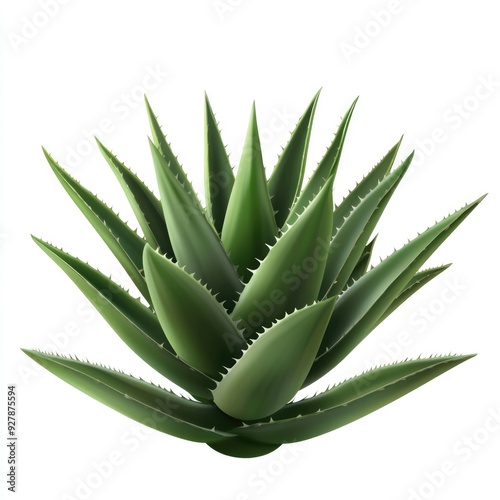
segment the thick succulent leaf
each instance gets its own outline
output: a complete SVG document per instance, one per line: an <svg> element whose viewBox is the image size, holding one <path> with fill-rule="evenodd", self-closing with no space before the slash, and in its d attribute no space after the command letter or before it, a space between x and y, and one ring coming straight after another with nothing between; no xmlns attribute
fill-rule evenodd
<svg viewBox="0 0 500 500"><path fill-rule="evenodd" d="M161 203L146 185L128 168L121 162L96 138L99 149L119 181L125 193L144 234L146 241L153 247L158 248L170 258L174 258L174 254L168 234L162 209Z"/></svg>
<svg viewBox="0 0 500 500"><path fill-rule="evenodd" d="M470 358L471 354L461 356L444 356L413 360L377 368L339 384L316 396L297 402L293 402L274 414L270 421L243 426L235 430L240 436L266 443L277 444L289 443L312 438L339 428L371 413L396 400Z"/></svg>
<svg viewBox="0 0 500 500"><path fill-rule="evenodd" d="M123 341L140 357L162 375L189 392L198 399L211 400L213 395L210 390L216 386L214 381L179 358L167 340L155 314L106 276L78 259L37 238L33 238L38 245L73 281Z"/></svg>
<svg viewBox="0 0 500 500"><path fill-rule="evenodd" d="M343 289L344 291L351 285L367 272L370 261L371 261L374 245L376 241L376 235L366 246L362 254L352 272L346 284Z"/></svg>
<svg viewBox="0 0 500 500"><path fill-rule="evenodd" d="M194 274L216 294L221 302L227 301L225 306L231 310L238 293L243 289L243 285L217 234L202 212L193 201L168 166L167 162L158 149L150 142L161 198L164 214L172 245L179 264L186 267L187 271Z"/></svg>
<svg viewBox="0 0 500 500"><path fill-rule="evenodd" d="M232 189L234 184L234 176L224 144L222 140L216 120L207 95L205 94L205 188L206 197L207 213L219 235L222 230L223 225Z"/></svg>
<svg viewBox="0 0 500 500"><path fill-rule="evenodd" d="M357 97L342 120L339 126L336 134L331 144L310 178L295 202L290 212L286 222L291 225L297 220L298 216L316 195L330 177L335 178L339 163L347 131L353 111L357 102Z"/></svg>
<svg viewBox="0 0 500 500"><path fill-rule="evenodd" d="M341 227L344 221L349 215L354 207L358 205L360 200L364 198L387 176L393 165L400 147L403 137L394 145L375 167L362 179L334 210L333 225L333 235Z"/></svg>
<svg viewBox="0 0 500 500"><path fill-rule="evenodd" d="M231 260L236 266L240 275L246 283L251 275L250 269L254 269L257 265L257 260L263 259L267 253L269 244L273 243L277 235L277 229L272 206L268 191L257 124L255 108L255 103L252 108L248 131L234 185L230 197L221 237L224 246L230 256Z"/></svg>
<svg viewBox="0 0 500 500"><path fill-rule="evenodd" d="M256 420L270 415L285 405L297 393L305 379L313 362L325 330L333 310L335 299L330 299L298 310L278 321L254 340L213 390L214 403L227 414L242 420Z"/></svg>
<svg viewBox="0 0 500 500"><path fill-rule="evenodd" d="M89 221L118 260L146 300L149 300L149 294L142 273L142 254L145 241L123 221L107 206L60 167L44 148L44 153L55 175L71 198Z"/></svg>
<svg viewBox="0 0 500 500"><path fill-rule="evenodd" d="M440 266L424 270L416 273L403 290L394 300L378 320L373 328L377 326L417 291L449 267L451 264Z"/></svg>
<svg viewBox="0 0 500 500"><path fill-rule="evenodd" d="M319 90L302 116L293 132L287 145L282 152L268 182L268 188L275 214L277 227L282 227L296 198L300 192L302 184L306 163L312 125L315 111L320 92Z"/></svg>
<svg viewBox="0 0 500 500"><path fill-rule="evenodd" d="M368 240L393 194L407 170L413 157L413 152L403 163L363 198L347 217L332 239L328 258L320 293L320 297L330 297L339 295L347 282L358 261L363 253Z"/></svg>
<svg viewBox="0 0 500 500"><path fill-rule="evenodd" d="M274 444L262 443L239 436L234 436L212 443L208 443L208 446L218 452L226 455L238 458L252 458L268 454L280 447L280 444Z"/></svg>
<svg viewBox="0 0 500 500"><path fill-rule="evenodd" d="M198 442L213 442L232 436L232 432L226 432L235 425L235 421L221 412L213 405L188 400L169 391L144 381L114 370L74 359L28 350L23 350L27 355L46 369L74 387L111 408L140 423L176 437Z"/></svg>
<svg viewBox="0 0 500 500"><path fill-rule="evenodd" d="M300 216L293 226L289 227L286 231L270 250L245 287L233 311L233 318L240 321L240 326L245 329L247 338L251 337L263 327L268 327L276 320L293 311L313 302L317 299L325 267L331 234L332 206L332 186L333 178L330 178L320 192Z"/></svg>
<svg viewBox="0 0 500 500"><path fill-rule="evenodd" d="M349 354L368 334L387 309L404 289L421 266L474 209L484 197L484 196L438 222L377 265L356 282L341 295L338 301L316 360L306 381L306 385L313 382L328 372Z"/></svg>
<svg viewBox="0 0 500 500"><path fill-rule="evenodd" d="M146 279L151 295L156 314L166 336L178 355L189 364L213 377L218 377L224 366L230 363L232 358L238 356L247 344L243 336L224 308L210 292L207 288L176 264L146 245L144 252L144 267Z"/></svg>
<svg viewBox="0 0 500 500"><path fill-rule="evenodd" d="M195 205L201 209L202 207L198 197L184 170L172 150L163 133L156 116L153 111L147 98L145 96L145 101L153 142L160 152L166 161L166 163Z"/></svg>

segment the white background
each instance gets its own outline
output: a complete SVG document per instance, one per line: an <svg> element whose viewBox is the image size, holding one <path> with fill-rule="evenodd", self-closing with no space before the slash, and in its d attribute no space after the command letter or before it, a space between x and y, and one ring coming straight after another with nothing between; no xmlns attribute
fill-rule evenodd
<svg viewBox="0 0 500 500"><path fill-rule="evenodd" d="M389 500L499 498L500 422L492 427L492 414L500 420L497 238L499 206L500 69L498 15L494 1L366 0L356 2L235 0L159 1L49 1L45 3L27 0L4 3L2 20L1 165L2 364L5 383L17 383L19 400L18 499L203 498L209 500L278 499L320 496L345 499L371 498ZM319 87L323 86L310 151L309 172L321 157L341 117L356 96L360 96L349 133L334 195L337 200L405 133L400 159L416 148L418 164L402 182L380 224L376 257L383 257L438 218L489 191L488 197L428 262L434 265L453 261L454 265L410 300L372 334L346 361L317 385L318 389L379 363L429 353L476 352L478 356L395 403L340 430L257 459L239 460L218 454L207 447L146 430L38 368L20 351L20 347L56 348L61 353L76 353L168 385L129 351L83 299L76 287L31 241L30 233L46 238L119 279L124 279L113 257L69 199L46 164L39 146L44 145L69 171L128 218L130 213L114 176L87 137L96 134L152 186L154 179L146 138L148 126L140 95L145 90L171 142L198 190L202 193L203 137L203 90L208 92L236 167L252 100L256 99L267 167L271 169L289 131ZM113 470L97 473L95 466L117 457ZM7 457L1 452L1 471ZM406 331L406 345L398 341Z"/></svg>

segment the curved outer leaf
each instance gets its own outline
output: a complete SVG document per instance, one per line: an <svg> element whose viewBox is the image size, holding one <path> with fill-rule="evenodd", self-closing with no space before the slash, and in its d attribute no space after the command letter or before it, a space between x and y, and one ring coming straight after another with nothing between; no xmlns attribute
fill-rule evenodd
<svg viewBox="0 0 500 500"><path fill-rule="evenodd" d="M330 178L317 196L304 211L294 225L289 228L270 250L267 256L255 272L243 291L233 311L233 317L246 331L246 337L249 338L263 327L268 327L277 319L316 300L325 268L331 234L332 205L332 188L333 178Z"/></svg>
<svg viewBox="0 0 500 500"><path fill-rule="evenodd" d="M213 391L214 403L228 415L244 420L256 420L272 414L290 401L300 388L305 379L313 362L333 310L335 299L330 299L298 310L282 319L266 330L254 341L224 376Z"/></svg>
<svg viewBox="0 0 500 500"><path fill-rule="evenodd" d="M145 241L123 221L108 207L61 168L44 148L44 153L49 164L60 183L100 236L118 260L146 300L150 300L149 293L142 274L142 253Z"/></svg>
<svg viewBox="0 0 500 500"><path fill-rule="evenodd" d="M316 107L320 92L318 91L297 124L293 132L287 145L282 152L268 182L268 188L275 214L277 227L282 227L296 198L300 192L303 180L306 163L313 120Z"/></svg>
<svg viewBox="0 0 500 500"><path fill-rule="evenodd" d="M436 267L421 271L415 274L405 287L403 291L398 295L378 320L373 329L377 326L409 298L417 291L434 278L440 274L452 264L448 264L442 266Z"/></svg>
<svg viewBox="0 0 500 500"><path fill-rule="evenodd" d="M218 378L222 368L246 346L246 341L224 308L208 290L192 276L178 266L146 245L144 252L144 269L156 314L166 336L178 355L191 365L214 378Z"/></svg>
<svg viewBox="0 0 500 500"><path fill-rule="evenodd" d="M333 233L334 235L349 215L354 207L358 205L360 201L368 194L387 176L393 165L401 144L403 137L388 151L388 152L381 160L353 189L334 210L333 225Z"/></svg>
<svg viewBox="0 0 500 500"><path fill-rule="evenodd" d="M332 297L340 294L363 252L368 240L399 183L409 167L413 156L413 152L401 165L374 188L371 192L366 195L352 211L333 237L331 242L330 249L319 297Z"/></svg>
<svg viewBox="0 0 500 500"><path fill-rule="evenodd" d="M76 258L37 238L33 237L38 246L68 275L123 341L140 357L162 375L189 392L198 399L211 400L212 396L210 389L215 388L215 381L186 363L178 357L167 340L155 314L148 308L141 304L139 300L132 297L109 278Z"/></svg>
<svg viewBox="0 0 500 500"><path fill-rule="evenodd" d="M280 444L294 442L312 438L339 428L373 412L398 399L452 368L472 357L473 355L445 356L413 360L377 368L346 381L316 396L297 402L291 403L273 415L270 421L243 426L233 431L241 436L267 443Z"/></svg>
<svg viewBox="0 0 500 500"><path fill-rule="evenodd" d="M156 197L143 182L114 155L96 138L99 149L119 181L125 193L144 234L147 242L153 247L158 248L170 258L175 258L169 237L160 201Z"/></svg>
<svg viewBox="0 0 500 500"><path fill-rule="evenodd" d="M286 222L288 224L294 224L299 215L316 195L330 177L335 178L339 163L347 131L351 117L358 99L356 98L342 120L333 141L295 202L290 212Z"/></svg>
<svg viewBox="0 0 500 500"><path fill-rule="evenodd" d="M166 161L166 163L170 169L191 199L194 204L202 211L202 206L192 185L177 158L174 154L162 131L160 126L147 98L145 96L145 101L146 109L149 121L154 144Z"/></svg>
<svg viewBox="0 0 500 500"><path fill-rule="evenodd" d="M169 391L122 373L106 368L77 360L30 350L23 350L27 355L46 369L74 387L109 407L142 424L173 436L196 442L213 442L230 437L232 433L226 432L238 423L221 412L212 404L206 404L188 400Z"/></svg>
<svg viewBox="0 0 500 500"><path fill-rule="evenodd" d="M268 192L258 131L255 109L255 104L253 104L244 148L229 202L221 236L222 242L242 278L246 283L252 274L250 270L256 267L258 259L263 259L268 251L267 245L275 241L277 230L273 209Z"/></svg>
<svg viewBox="0 0 500 500"><path fill-rule="evenodd" d="M207 213L219 235L222 230L227 208L234 183L234 176L224 144L222 140L218 126L207 95L205 92L205 185Z"/></svg>
<svg viewBox="0 0 500 500"><path fill-rule="evenodd" d="M170 169L165 159L157 148L150 142L161 198L164 214L173 248L179 264L186 267L187 271L194 274L216 294L221 302L227 301L226 307L231 310L238 293L243 289L243 285L218 236L203 214L188 195Z"/></svg>
<svg viewBox="0 0 500 500"><path fill-rule="evenodd" d="M328 372L350 353L368 334L387 309L404 289L417 271L430 256L463 221L485 196L482 197L438 222L387 258L357 281L340 296L328 327L321 347L305 385L312 383Z"/></svg>

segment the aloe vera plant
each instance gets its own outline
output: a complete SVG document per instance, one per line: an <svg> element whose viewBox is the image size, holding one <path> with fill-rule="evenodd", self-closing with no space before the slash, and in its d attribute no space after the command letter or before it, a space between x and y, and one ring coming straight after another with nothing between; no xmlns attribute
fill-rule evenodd
<svg viewBox="0 0 500 500"><path fill-rule="evenodd" d="M205 169L206 201L202 203L164 136L147 99L146 104L152 135L150 146L161 199L99 141L98 146L121 185L136 216L142 234L131 229L111 209L72 177L44 150L49 164L58 180L125 269L142 297L137 299L98 270L39 238L33 240L72 280L125 343L158 372L193 396L188 398L121 372L79 360L33 350L24 350L28 356L65 381L108 406L141 423L180 438L206 443L216 451L236 457L252 457L269 453L285 443L309 439L338 428L379 409L471 357L467 355L423 358L382 366L299 401L293 400L297 392L325 375L344 359L371 331L422 286L446 269L448 265L421 270L422 265L479 203L480 198L439 221L369 270L375 239L370 239L382 214L412 160L412 154L393 169L400 140L335 208L331 193L355 101L344 116L329 148L309 179L304 182L307 153L319 92L301 116L270 177L266 179L254 105L239 167L235 176L207 97L205 101Z"/></svg>

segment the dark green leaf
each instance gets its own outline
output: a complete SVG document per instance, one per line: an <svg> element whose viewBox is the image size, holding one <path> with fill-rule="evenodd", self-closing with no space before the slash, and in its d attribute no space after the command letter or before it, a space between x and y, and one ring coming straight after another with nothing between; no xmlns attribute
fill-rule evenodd
<svg viewBox="0 0 500 500"><path fill-rule="evenodd" d="M266 443L275 444L289 443L309 439L339 428L371 413L398 399L473 356L465 355L463 356L447 356L413 360L377 368L333 387L325 392L298 402L291 403L273 415L270 421L243 426L235 430L240 436Z"/></svg>
<svg viewBox="0 0 500 500"><path fill-rule="evenodd" d="M140 357L161 374L192 394L195 398L207 400L212 399L211 389L216 385L214 381L179 358L168 341L154 313L137 299L135 299L109 278L76 258L37 238L32 238L40 247L72 280L123 341Z"/></svg>
<svg viewBox="0 0 500 500"><path fill-rule="evenodd" d="M221 237L224 246L230 256L231 260L236 266L240 275L246 283L251 275L251 269L255 269L259 260L264 258L268 251L268 245L274 242L277 235L277 229L273 209L268 192L254 105L253 105L246 139L240 164L237 173L228 206Z"/></svg>
<svg viewBox="0 0 500 500"><path fill-rule="evenodd" d="M147 245L144 252L144 263L146 280L149 288L156 314L166 336L178 355L188 363L216 379L225 367L231 362L232 358L240 354L246 343L242 335L223 307L209 291L191 275L174 263L161 255Z"/></svg>
<svg viewBox="0 0 500 500"><path fill-rule="evenodd" d="M243 289L243 285L217 234L204 215L176 178L158 149L150 142L161 198L164 214L172 245L179 264L186 267L187 271L195 274L196 278L201 281L216 294L221 302L227 301L226 308L231 310L239 292Z"/></svg>
<svg viewBox="0 0 500 500"><path fill-rule="evenodd" d="M229 430L237 423L221 412L212 404L200 403L183 398L169 391L144 381L110 369L77 360L30 350L23 350L27 355L46 369L74 387L109 407L142 424L173 436L196 442L214 442L234 435Z"/></svg>
<svg viewBox="0 0 500 500"><path fill-rule="evenodd" d="M332 177L320 192L299 217L293 226L289 227L286 231L270 250L267 256L253 274L251 279L245 287L234 309L233 318L240 321L240 326L245 327L247 339L264 327L268 327L276 320L293 311L313 302L317 299L326 263L331 233L332 207Z"/></svg>
<svg viewBox="0 0 500 500"><path fill-rule="evenodd" d="M353 111L357 102L357 97L342 120L335 136L327 151L298 197L293 206L286 221L288 224L292 224L297 220L298 216L322 188L325 183L330 177L334 179L337 171L347 131Z"/></svg>
<svg viewBox="0 0 500 500"><path fill-rule="evenodd" d="M143 239L124 222L108 207L94 195L81 185L59 166L55 160L44 150L45 155L55 175L71 198L96 230L103 240L113 253L144 297L149 301L149 295L142 272L142 254L145 243Z"/></svg>
<svg viewBox="0 0 500 500"><path fill-rule="evenodd" d="M218 126L207 95L205 93L205 183L207 212L212 221L215 228L219 234L221 233L231 193L234 183L234 176L224 144L222 140Z"/></svg>
<svg viewBox="0 0 500 500"><path fill-rule="evenodd" d="M321 347L305 385L313 382L331 370L359 344L374 327L387 309L405 288L408 283L423 264L484 198L484 196L438 222L377 265L351 286L339 298Z"/></svg>
<svg viewBox="0 0 500 500"><path fill-rule="evenodd" d="M268 182L268 188L275 214L277 226L281 228L288 216L291 208L297 197L301 189L306 163L312 125L315 111L320 92L318 91L302 116L293 132L287 145L283 150Z"/></svg>
<svg viewBox="0 0 500 500"><path fill-rule="evenodd" d="M115 174L121 185L135 214L145 236L147 242L153 247L158 248L170 258L174 258L173 251L166 226L161 204L157 198L137 176L121 162L96 138L97 143L101 152Z"/></svg>
<svg viewBox="0 0 500 500"><path fill-rule="evenodd" d="M305 379L313 362L332 312L335 300L330 299L296 311L282 319L266 330L254 341L223 377L213 392L215 404L229 415L244 420L260 419L273 413L282 407L295 396Z"/></svg>

